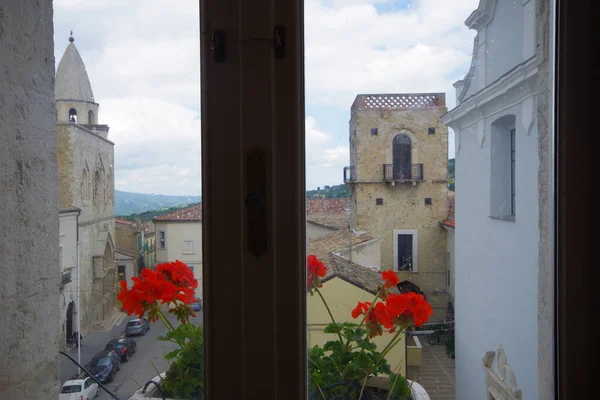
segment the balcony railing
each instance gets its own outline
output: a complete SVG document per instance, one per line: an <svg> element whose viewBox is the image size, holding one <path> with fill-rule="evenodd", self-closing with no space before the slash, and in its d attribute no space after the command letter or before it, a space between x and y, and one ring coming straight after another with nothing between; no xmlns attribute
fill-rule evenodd
<svg viewBox="0 0 600 400"><path fill-rule="evenodd" d="M356 181L356 171L354 166L346 166L348 167L344 167L344 183L351 183Z"/></svg>
<svg viewBox="0 0 600 400"><path fill-rule="evenodd" d="M423 163L420 164L411 164L410 168L403 166L395 166L392 164L383 164L383 181L423 181Z"/></svg>

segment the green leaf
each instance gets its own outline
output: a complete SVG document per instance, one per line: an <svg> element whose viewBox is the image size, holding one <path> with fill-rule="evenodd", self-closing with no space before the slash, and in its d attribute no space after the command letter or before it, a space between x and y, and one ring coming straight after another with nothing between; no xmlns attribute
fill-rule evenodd
<svg viewBox="0 0 600 400"><path fill-rule="evenodd" d="M330 323L325 327L324 332L327 333L333 333L337 334L337 333L341 332L342 327L338 324L332 323Z"/></svg>

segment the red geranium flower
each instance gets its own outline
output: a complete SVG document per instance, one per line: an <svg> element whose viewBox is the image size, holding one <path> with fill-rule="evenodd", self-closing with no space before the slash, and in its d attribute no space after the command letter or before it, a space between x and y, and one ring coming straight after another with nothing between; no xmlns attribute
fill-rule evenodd
<svg viewBox="0 0 600 400"><path fill-rule="evenodd" d="M395 272L391 270L387 270L380 273L382 274L382 278L385 282L385 287L388 288L394 287L398 284L399 280Z"/></svg>
<svg viewBox="0 0 600 400"><path fill-rule="evenodd" d="M358 316L365 314L369 308L371 304L370 302L358 302L358 303L355 309L353 309L351 314L354 319L358 318Z"/></svg>
<svg viewBox="0 0 600 400"><path fill-rule="evenodd" d="M311 293L313 288L321 287L322 285L319 278L325 277L327 271L327 267L314 255L309 255L307 258L307 286Z"/></svg>

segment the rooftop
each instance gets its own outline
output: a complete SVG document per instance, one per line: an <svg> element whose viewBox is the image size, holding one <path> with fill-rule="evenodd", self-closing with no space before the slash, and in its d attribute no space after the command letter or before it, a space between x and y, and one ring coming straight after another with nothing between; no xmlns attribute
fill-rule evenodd
<svg viewBox="0 0 600 400"><path fill-rule="evenodd" d="M95 103L91 86L84 63L74 43L74 39L70 37L70 42L65 51L59 63L55 78L55 96L56 100L82 101Z"/></svg>
<svg viewBox="0 0 600 400"><path fill-rule="evenodd" d="M323 280L324 282L335 277L337 277L362 289L374 295L377 293L379 287L383 281L380 271L354 263L338 255L332 254L331 257L331 264L333 267L333 272L327 275ZM389 293L399 293L398 288L390 288Z"/></svg>
<svg viewBox="0 0 600 400"><path fill-rule="evenodd" d="M202 205L200 204L185 208L166 214L159 216L154 217L152 221L170 221L193 222L202 222Z"/></svg>
<svg viewBox="0 0 600 400"><path fill-rule="evenodd" d="M352 106L352 110L395 110L412 109L435 108L445 108L445 93L398 93L394 94L360 94L356 97Z"/></svg>
<svg viewBox="0 0 600 400"><path fill-rule="evenodd" d="M333 199L320 198L322 199L307 199L306 204L306 209L307 221L327 228L344 229L348 227L349 215L344 211L349 205L349 198Z"/></svg>
<svg viewBox="0 0 600 400"><path fill-rule="evenodd" d="M330 274L333 270L332 258L331 257L333 252L339 251L348 248L350 244L350 235L348 230L340 230L308 240L308 254L313 254L323 262L328 269L328 274ZM352 234L352 246L367 242L376 239L375 236L367 232L362 232Z"/></svg>

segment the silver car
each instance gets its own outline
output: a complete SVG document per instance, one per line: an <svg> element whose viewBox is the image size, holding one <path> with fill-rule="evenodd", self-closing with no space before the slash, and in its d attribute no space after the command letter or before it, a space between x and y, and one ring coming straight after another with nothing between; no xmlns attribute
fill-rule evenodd
<svg viewBox="0 0 600 400"><path fill-rule="evenodd" d="M125 332L125 336L141 335L145 335L145 334L150 328L149 321L145 318L140 318L136 319L133 319L128 322L126 326Z"/></svg>

